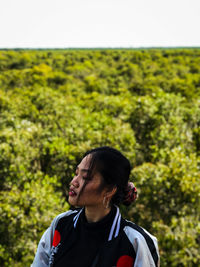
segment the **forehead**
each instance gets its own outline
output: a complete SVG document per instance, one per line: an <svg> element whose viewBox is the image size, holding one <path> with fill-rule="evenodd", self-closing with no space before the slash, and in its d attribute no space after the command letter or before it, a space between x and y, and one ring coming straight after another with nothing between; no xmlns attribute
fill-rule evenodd
<svg viewBox="0 0 200 267"><path fill-rule="evenodd" d="M91 155L86 155L88 156L84 157L77 167L80 169L89 170L90 166L91 159Z"/></svg>
<svg viewBox="0 0 200 267"><path fill-rule="evenodd" d="M96 169L97 168L95 168L91 170L90 171L91 165L91 161L92 157L90 153L89 155L85 156L77 167L78 170L83 173L88 173L86 172L91 171L90 175L92 175L92 180L96 180L98 179L102 180L102 176L101 175Z"/></svg>

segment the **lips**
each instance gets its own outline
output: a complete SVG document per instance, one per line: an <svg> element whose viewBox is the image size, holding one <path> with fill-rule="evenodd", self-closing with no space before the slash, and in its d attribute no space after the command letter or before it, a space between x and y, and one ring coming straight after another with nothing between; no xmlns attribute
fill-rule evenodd
<svg viewBox="0 0 200 267"><path fill-rule="evenodd" d="M71 188L70 187L69 196L71 196L72 197L77 195L77 193Z"/></svg>

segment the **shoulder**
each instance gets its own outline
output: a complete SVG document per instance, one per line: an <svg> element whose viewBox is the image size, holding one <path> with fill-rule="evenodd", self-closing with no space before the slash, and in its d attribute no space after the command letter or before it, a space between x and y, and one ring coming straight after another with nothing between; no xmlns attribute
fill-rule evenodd
<svg viewBox="0 0 200 267"><path fill-rule="evenodd" d="M127 236L131 238L132 237L137 238L142 240L146 240L146 242L151 242L149 243L156 242L157 244L157 238L151 234L145 229L130 221L126 220L123 221L125 221L124 226L124 231L127 235Z"/></svg>
<svg viewBox="0 0 200 267"><path fill-rule="evenodd" d="M153 259L152 260L155 264L155 266L159 266L159 254L158 247L157 238L151 234L146 230L130 221L124 220L124 225L123 230L125 233L130 242L133 246L136 253L141 253L149 258Z"/></svg>
<svg viewBox="0 0 200 267"><path fill-rule="evenodd" d="M71 210L64 212L56 216L53 220L51 224L51 228L52 227L55 229L57 227L58 223L62 223L61 222L69 220L73 218L78 214L79 210Z"/></svg>

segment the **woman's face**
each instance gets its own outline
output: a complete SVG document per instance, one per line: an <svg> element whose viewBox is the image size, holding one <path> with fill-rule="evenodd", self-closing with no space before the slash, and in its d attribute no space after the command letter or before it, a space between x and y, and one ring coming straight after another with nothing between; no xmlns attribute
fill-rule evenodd
<svg viewBox="0 0 200 267"><path fill-rule="evenodd" d="M99 190L101 185L102 185L102 179L103 179L99 172L95 172L89 179L88 174L88 172L90 164L91 155L87 155L87 156L83 158L79 165L77 167L75 176L71 182L70 185L69 196L68 200L71 205L76 206L95 207L102 206L103 204L103 199L105 195L106 189Z"/></svg>

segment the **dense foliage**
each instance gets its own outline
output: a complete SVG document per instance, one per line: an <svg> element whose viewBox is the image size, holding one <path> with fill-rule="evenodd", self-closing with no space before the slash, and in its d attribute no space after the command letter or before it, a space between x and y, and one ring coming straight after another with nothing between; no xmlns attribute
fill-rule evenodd
<svg viewBox="0 0 200 267"><path fill-rule="evenodd" d="M66 199L66 193L69 182L73 176L75 166L86 149L104 145L110 145L122 151L130 160L133 167L131 178L135 183L139 192L139 199L128 211L122 207L122 211L125 216L148 230L158 238L161 257L161 266L200 266L200 154L200 49L151 49L147 50L81 50L35 51L0 51L0 213L0 266L30 266L42 233L57 214L69 208Z"/></svg>

